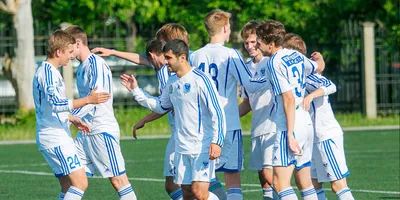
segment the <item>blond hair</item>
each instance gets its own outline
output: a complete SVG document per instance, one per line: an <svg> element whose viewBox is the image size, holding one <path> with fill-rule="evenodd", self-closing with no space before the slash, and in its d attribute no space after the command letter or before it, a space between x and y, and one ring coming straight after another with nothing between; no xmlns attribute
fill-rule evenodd
<svg viewBox="0 0 400 200"><path fill-rule="evenodd" d="M305 55L306 55L307 51L306 45L302 38L298 35L293 33L289 33L285 35L285 39L283 43L283 47L285 48L292 49L296 50Z"/></svg>
<svg viewBox="0 0 400 200"><path fill-rule="evenodd" d="M58 50L64 51L70 44L75 44L75 38L64 31L60 30L56 30L49 36L46 42L46 46L47 56L49 58L54 58L57 51Z"/></svg>
<svg viewBox="0 0 400 200"><path fill-rule="evenodd" d="M82 41L82 43L86 46L88 46L88 40L86 32L81 28L77 26L73 25L74 26L71 26L66 29L65 28L65 32L71 35L76 39L78 40L78 39Z"/></svg>
<svg viewBox="0 0 400 200"><path fill-rule="evenodd" d="M210 36L213 36L219 33L222 27L228 24L231 16L232 15L228 12L223 11L219 9L215 9L207 14L204 21L205 26L207 31Z"/></svg>
<svg viewBox="0 0 400 200"><path fill-rule="evenodd" d="M156 38L159 40L164 40L165 42L169 41L173 39L180 39L184 41L187 45L189 45L189 41L188 34L186 30L183 26L176 23L170 23L163 25L156 33Z"/></svg>

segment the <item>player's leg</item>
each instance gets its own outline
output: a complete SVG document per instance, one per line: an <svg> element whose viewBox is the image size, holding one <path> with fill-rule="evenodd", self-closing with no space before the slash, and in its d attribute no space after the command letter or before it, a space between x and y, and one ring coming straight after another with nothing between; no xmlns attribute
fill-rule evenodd
<svg viewBox="0 0 400 200"><path fill-rule="evenodd" d="M191 172L192 176L192 192L195 198L195 199L202 200L218 200L219 198L213 193L208 191L209 185L211 181L215 179L215 161L213 160L209 160L209 154L207 153L200 153L202 154L195 155L191 163L192 163L192 168Z"/></svg>
<svg viewBox="0 0 400 200"><path fill-rule="evenodd" d="M175 184L174 181L174 176L176 172L176 169L174 165L174 160L175 152L174 154L175 145L173 136L171 136L168 142L164 159L164 167L165 185L165 189L169 196L174 200L182 200L182 190L179 184Z"/></svg>
<svg viewBox="0 0 400 200"><path fill-rule="evenodd" d="M221 200L225 200L227 199L227 195L224 188L222 184L218 179L216 176L216 179L210 183L209 190L209 191L213 193Z"/></svg>
<svg viewBox="0 0 400 200"><path fill-rule="evenodd" d="M176 171L174 178L174 182L177 184L181 185L182 191L183 199L194 199L194 195L193 195L191 187L192 181L192 156L178 153L175 153L174 160L174 164Z"/></svg>
<svg viewBox="0 0 400 200"><path fill-rule="evenodd" d="M227 200L239 200L243 199L241 187L241 180L240 173L243 169L243 156L242 137L242 133L240 129L233 131L227 131L224 141L224 145L221 153L221 157L217 166L217 172L224 172L225 182L227 189Z"/></svg>
<svg viewBox="0 0 400 200"><path fill-rule="evenodd" d="M78 200L82 199L84 192L88 186L88 182L86 174L84 169L83 167L73 172L68 175L71 182L71 186L70 187L65 195L64 199L67 200Z"/></svg>
<svg viewBox="0 0 400 200"><path fill-rule="evenodd" d="M312 158L311 173L312 183L315 189L317 194L318 200L327 200L325 192L322 186L322 181L319 181L318 178L319 176L317 175L323 176L327 175L326 174L321 158L321 156L318 147L318 143L314 143L313 146Z"/></svg>

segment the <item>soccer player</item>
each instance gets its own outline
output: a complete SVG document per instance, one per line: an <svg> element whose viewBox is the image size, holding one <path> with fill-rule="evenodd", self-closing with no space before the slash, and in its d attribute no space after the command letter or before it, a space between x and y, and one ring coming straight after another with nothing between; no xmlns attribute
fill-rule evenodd
<svg viewBox="0 0 400 200"><path fill-rule="evenodd" d="M322 56L318 53L313 53L312 55L315 61L308 59L302 54L294 50L284 49L282 45L285 35L285 29L283 24L277 21L271 20L264 20L256 27L256 32L258 39L258 46L265 56L271 56L267 64L268 70L268 74L271 78L274 92L276 96L275 101L276 111L274 120L277 127L276 137L273 149L273 184L280 199L297 199L294 190L290 185L290 181L293 171L295 171L295 180L298 187L301 191L302 198L306 200L318 199L311 181L310 171L313 137L313 131L311 119L307 111L304 110L301 105L304 97L306 76L316 71L321 72L325 66Z"/></svg>
<svg viewBox="0 0 400 200"><path fill-rule="evenodd" d="M276 126L273 120L274 106L272 99L274 96L272 92L272 88L271 84L267 90L248 94L242 86L241 94L243 101L239 106L239 111L240 117L246 115L249 111L253 110L252 116L251 141L251 148L249 166L249 170L257 170L261 186L263 189L263 199L265 200L274 198L274 192L270 185L272 182L272 150L275 137ZM256 47L257 43L256 28L259 22L255 21L250 21L242 27L241 36L244 41L245 48L252 58L251 60L246 63L247 66L251 71L254 78L266 76L266 65L270 57L264 57L261 51Z"/></svg>
<svg viewBox="0 0 400 200"><path fill-rule="evenodd" d="M227 199L234 200L243 198L241 189L240 172L243 168L243 159L242 136L241 128L238 109L237 94L237 84L238 82L245 87L248 92L254 92L262 89L265 85L265 80L261 80L253 82L251 78L251 73L246 66L238 51L224 46L224 43L229 41L229 37L231 32L229 20L232 14L217 9L208 13L205 18L204 23L210 37L210 43L197 51L193 52L190 59L194 67L202 71L212 79L214 84L217 89L219 94L227 104L224 108L225 115L227 118L227 133L225 139L221 157L217 161L217 172L224 172L226 186L228 189ZM218 182L216 186L222 187Z"/></svg>
<svg viewBox="0 0 400 200"><path fill-rule="evenodd" d="M106 101L111 97L106 93L95 93L96 89L92 90L89 96L75 100L67 99L65 92L65 85L62 76L58 70L59 66L66 66L70 60L74 59L74 49L75 39L63 31L57 30L51 34L47 40L47 58L36 71L33 81L33 94L36 111L36 141L39 149L45 159L52 169L55 175L59 180L61 187L61 191L59 199L73 200L82 198L87 186L87 178L72 139L69 127L69 123L73 124L80 130L86 133L90 130L88 125L78 118L69 115L72 109L81 107L90 104L101 103Z"/></svg>
<svg viewBox="0 0 400 200"><path fill-rule="evenodd" d="M310 74L306 80L306 96L303 101L303 106L305 110L309 110L310 115L312 119L315 133L312 158L311 175L313 184L318 196L318 200L326 200L326 196L321 184L325 182L330 182L332 191L336 193L338 200L353 200L354 198L350 190L347 185L346 177L350 174L346 164L343 142L343 132L339 124L335 118L330 103L329 95L336 92L336 86L329 80L324 77L320 74ZM306 46L301 37L295 34L286 34L283 46L286 48L294 49L305 55L307 53Z"/></svg>
<svg viewBox="0 0 400 200"><path fill-rule="evenodd" d="M132 93L134 97L141 105L159 113L164 113L174 107L176 132L175 137L175 153L174 164L177 170L174 182L182 185L184 199L219 199L214 194L208 191L209 183L215 176L215 166L214 159L219 157L225 134L225 116L215 88L211 81L205 74L198 70L191 67L187 59L189 52L188 47L184 41L178 39L174 39L167 42L163 48L164 56L169 70L175 72L175 75L171 76L163 90L160 97L153 97L145 93L140 89L134 76L121 75L122 84Z"/></svg>
<svg viewBox="0 0 400 200"><path fill-rule="evenodd" d="M130 61L139 64L150 66L156 70L159 83L160 95L169 77L174 73L169 72L165 64L164 57L162 53L162 46L168 41L175 38L183 40L189 47L189 40L187 30L182 26L175 23L169 23L164 25L157 31L156 36L157 40L153 40L148 43L146 49L146 54L147 58L143 57L138 54L134 53L121 52L103 48L96 48L91 51L94 53L101 52L100 56L108 56L113 55ZM182 191L179 185L174 183L173 179L175 170L173 165L174 151L174 137L175 129L173 111L168 112L168 119L170 124L171 136L167 144L164 162L165 190L173 200L178 200L182 198ZM145 124L164 116L164 114L160 114L153 112L142 119L134 126L133 135L136 139L136 131L144 126ZM188 54L192 54L190 50Z"/></svg>
<svg viewBox="0 0 400 200"><path fill-rule="evenodd" d="M83 29L77 26L70 26L65 31L76 39L76 43L75 56L81 63L77 70L76 75L77 87L80 97L84 97L96 87L101 91L107 91L112 96L107 102L96 105L89 105L73 111L74 115L83 117L81 118L90 125L92 129L89 135L77 137L75 143L80 153L79 155L84 162L88 173L94 174L97 171L101 176L109 179L112 185L117 192L121 200L133 199L136 200L136 196L126 174L125 167L125 163L120 146L120 132L118 124L114 116L113 108L112 89L112 74L110 69L104 60L100 57L91 53L88 47L88 43L87 36Z"/></svg>

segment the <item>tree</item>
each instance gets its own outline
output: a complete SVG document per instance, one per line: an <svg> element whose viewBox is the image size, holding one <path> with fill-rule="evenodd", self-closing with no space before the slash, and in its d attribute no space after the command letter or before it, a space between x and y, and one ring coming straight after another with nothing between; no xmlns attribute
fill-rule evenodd
<svg viewBox="0 0 400 200"><path fill-rule="evenodd" d="M0 10L12 15L13 19L13 24L16 31L17 46L15 50L15 57L11 58L6 55L3 59L3 72L11 82L16 92L16 96L20 110L26 111L34 108L34 104L32 96L32 82L35 69L34 46L34 40L33 23L31 7L31 0L6 0L5 2L1 0L0 3Z"/></svg>

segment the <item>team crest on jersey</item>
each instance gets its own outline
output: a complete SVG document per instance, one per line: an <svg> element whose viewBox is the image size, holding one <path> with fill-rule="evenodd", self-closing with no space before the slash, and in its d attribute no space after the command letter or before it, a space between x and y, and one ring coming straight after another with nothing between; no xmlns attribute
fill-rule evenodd
<svg viewBox="0 0 400 200"><path fill-rule="evenodd" d="M265 76L265 68L262 68L260 71L262 76Z"/></svg>
<svg viewBox="0 0 400 200"><path fill-rule="evenodd" d="M190 91L191 86L190 83L185 83L184 86L184 93L186 93L190 92Z"/></svg>
<svg viewBox="0 0 400 200"><path fill-rule="evenodd" d="M55 87L52 85L51 85L46 88L46 92L50 95L53 95L55 91Z"/></svg>
<svg viewBox="0 0 400 200"><path fill-rule="evenodd" d="M172 94L173 92L173 87L174 86L170 85L169 90L169 94Z"/></svg>

